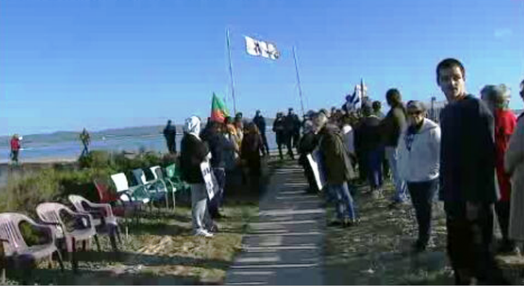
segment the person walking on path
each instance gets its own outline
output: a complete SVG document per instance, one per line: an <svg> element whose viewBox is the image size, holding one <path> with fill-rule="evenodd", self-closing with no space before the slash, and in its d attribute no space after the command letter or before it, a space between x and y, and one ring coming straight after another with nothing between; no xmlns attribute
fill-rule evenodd
<svg viewBox="0 0 524 286"><path fill-rule="evenodd" d="M380 127L380 132L383 136L383 142L385 146L385 154L390 167L389 169L392 175L395 186L395 193L392 206L404 202L407 198L407 192L405 182L401 180L398 174L397 164L398 156L398 148L397 148L400 136L406 128L406 113L402 101L402 97L399 90L394 88L387 91L386 96L387 103L391 108L384 119L382 121Z"/></svg>
<svg viewBox="0 0 524 286"><path fill-rule="evenodd" d="M374 197L378 197L382 196L383 177L382 176L382 163L384 155L384 150L378 133L380 124L380 119L372 113L372 108L368 102L362 106L363 119L356 133L356 138L357 146L359 146L361 156L363 156L365 161L365 165L368 182L370 186L371 192Z"/></svg>
<svg viewBox="0 0 524 286"><path fill-rule="evenodd" d="M167 124L163 131L163 134L165 138L169 154L175 154L177 153L176 144L176 136L177 130L175 125L173 125L171 120L168 120Z"/></svg>
<svg viewBox="0 0 524 286"><path fill-rule="evenodd" d="M507 173L511 178L512 189L511 198L509 229L509 238L521 244L524 242L524 112L518 118L516 129L510 139L504 161L505 165L505 169ZM524 79L520 85L520 96L524 102Z"/></svg>
<svg viewBox="0 0 524 286"><path fill-rule="evenodd" d="M287 116L285 118L285 128L287 136L287 141L288 149L291 150L290 146L296 148L298 144L300 137L301 122L298 116L294 113L293 108L289 108Z"/></svg>
<svg viewBox="0 0 524 286"><path fill-rule="evenodd" d="M353 179L355 175L343 138L338 127L332 124L328 124L328 118L322 113L315 115L314 124L320 129L319 134L319 147L322 157L323 169L327 183L327 188L337 199L336 210L337 220L330 223L330 225L354 226L357 221L357 217L352 196L349 190L349 181ZM346 212L344 215L344 209Z"/></svg>
<svg viewBox="0 0 524 286"><path fill-rule="evenodd" d="M207 145L203 142L199 136L200 130L200 118L193 116L185 120L184 132L184 136L181 143L181 153L180 160L182 176L182 180L190 184L191 188L192 214L192 220L195 236L213 237L213 235L210 231L212 227L212 222L208 212L207 203L208 196L200 165L208 158L210 153Z"/></svg>
<svg viewBox="0 0 524 286"><path fill-rule="evenodd" d="M253 121L256 125L260 133L263 142L264 150L264 155L269 155L269 149L266 134L266 123L265 119L261 114L260 110L257 110L256 113L255 118L254 116Z"/></svg>
<svg viewBox="0 0 524 286"><path fill-rule="evenodd" d="M284 159L282 151L282 145L284 145L285 144L288 148L288 156L289 154L292 158L294 157L291 148L290 144L288 144L288 142L285 123L283 113L279 112L276 114L276 118L273 125L273 131L275 132L276 142L278 147L280 159L282 160Z"/></svg>
<svg viewBox="0 0 524 286"><path fill-rule="evenodd" d="M86 129L84 128L80 135L79 136L81 141L83 145L83 150L80 156L83 157L89 154L89 146L91 139L90 140L90 135Z"/></svg>
<svg viewBox="0 0 524 286"><path fill-rule="evenodd" d="M515 116L512 111L507 108L507 103L509 99L508 91L505 85L493 86L495 85L487 85L481 91L481 97L493 114L495 122L496 165L497 179L501 197L499 201L495 204L495 208L502 235L502 242L497 252L507 253L515 251L514 243L509 239L508 234L510 211L510 200L512 189L510 178L507 174L504 168L504 157L508 147L509 140L515 129L517 121Z"/></svg>
<svg viewBox="0 0 524 286"><path fill-rule="evenodd" d="M438 125L425 117L426 113L426 108L422 102L416 101L410 101L407 106L408 122L409 126L406 131L402 134L399 144L399 156L398 164L399 174L402 179L406 181L408 190L414 207L418 226L418 238L412 247L414 252L420 252L425 250L429 242L431 230L432 206L437 189L439 172L441 131Z"/></svg>
<svg viewBox="0 0 524 286"><path fill-rule="evenodd" d="M492 253L494 204L499 200L499 194L495 176L496 156L496 151L494 139L494 120L490 111L484 103L471 95L467 94L465 84L466 76L465 69L461 62L455 59L445 59L439 63L436 69L436 81L449 102L442 110L440 115L441 125L440 188L440 199L444 201L444 207L446 214L447 236L447 249L451 264L457 284L470 284L474 277L479 284L507 284L495 261Z"/></svg>
<svg viewBox="0 0 524 286"><path fill-rule="evenodd" d="M21 148L21 144L20 142L21 140L18 134L14 134L11 139L10 142L10 147L11 151L10 155L12 163L15 164L19 164L19 153Z"/></svg>

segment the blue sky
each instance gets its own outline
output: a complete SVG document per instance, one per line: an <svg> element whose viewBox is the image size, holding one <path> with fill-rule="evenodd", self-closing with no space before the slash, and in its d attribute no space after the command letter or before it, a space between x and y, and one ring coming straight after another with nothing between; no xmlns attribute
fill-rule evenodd
<svg viewBox="0 0 524 286"><path fill-rule="evenodd" d="M382 100L387 88L398 87L407 99L429 100L432 95L444 99L435 82L434 68L440 59L456 56L465 63L467 70L467 87L475 95L483 84L506 83L513 89L512 108L523 108L517 94L518 84L524 77L524 0L440 1L316 0L289 1L275 0L175 0L0 0L0 135L39 133L61 130L81 130L84 126L92 130L129 126L163 124L169 117L179 123L192 114L209 116L212 91L223 96L230 93L225 40L225 30L230 28L238 110L251 117L257 108L267 116L291 106L300 111L291 47L297 46L306 110L342 104L345 96L363 76L373 98ZM279 61L270 61L245 54L244 34L276 43L282 55Z"/></svg>

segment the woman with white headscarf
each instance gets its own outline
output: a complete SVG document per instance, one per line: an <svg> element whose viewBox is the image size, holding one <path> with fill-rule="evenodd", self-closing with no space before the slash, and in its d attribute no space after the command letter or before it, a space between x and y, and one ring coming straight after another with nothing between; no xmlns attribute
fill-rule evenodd
<svg viewBox="0 0 524 286"><path fill-rule="evenodd" d="M201 123L199 117L193 116L185 120L184 132L184 136L181 142L181 154L180 159L182 179L190 184L191 188L192 212L193 227L196 236L212 237L214 235L206 229L206 222L210 220L207 207L207 193L205 183L200 166L202 162L204 162L208 156L209 152L208 146L203 142L199 136Z"/></svg>

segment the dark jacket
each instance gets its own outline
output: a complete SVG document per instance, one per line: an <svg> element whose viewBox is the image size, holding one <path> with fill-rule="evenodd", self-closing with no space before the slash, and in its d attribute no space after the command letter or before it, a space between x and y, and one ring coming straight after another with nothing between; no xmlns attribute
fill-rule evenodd
<svg viewBox="0 0 524 286"><path fill-rule="evenodd" d="M263 152L263 145L261 137L259 133L246 133L243 139L241 146L241 152L240 152L242 160L246 160L245 161L252 175L261 175L261 159L260 152Z"/></svg>
<svg viewBox="0 0 524 286"><path fill-rule="evenodd" d="M298 146L298 152L300 155L299 159L299 163L302 165L308 164L306 156L314 151L314 150L318 145L318 138L313 132L309 132L309 133L304 134L300 139Z"/></svg>
<svg viewBox="0 0 524 286"><path fill-rule="evenodd" d="M169 141L174 141L176 137L176 131L177 133L176 127L177 126L173 125L169 124L171 125L167 125L163 131L164 137Z"/></svg>
<svg viewBox="0 0 524 286"><path fill-rule="evenodd" d="M402 131L406 129L407 125L406 118L406 112L404 106L400 106L396 107L392 107L380 124L380 133L382 136L382 143L387 147L397 147L399 138L400 138Z"/></svg>
<svg viewBox="0 0 524 286"><path fill-rule="evenodd" d="M220 133L213 130L209 127L201 136L202 140L208 144L212 157L210 161L211 168L224 168L225 166L223 154L226 143L226 138Z"/></svg>
<svg viewBox="0 0 524 286"><path fill-rule="evenodd" d="M451 201L493 203L499 199L499 193L495 175L495 165L496 159L494 136L494 119L492 114L485 104L478 99L468 95L463 99L445 106L440 115L441 125L440 198L445 201Z"/></svg>
<svg viewBox="0 0 524 286"><path fill-rule="evenodd" d="M299 133L300 131L301 126L301 122L297 114L290 115L288 114L289 115L285 116L284 125L285 123L285 129L286 133L291 134Z"/></svg>
<svg viewBox="0 0 524 286"><path fill-rule="evenodd" d="M260 133L265 135L266 129L266 122L264 117L260 115L259 116L255 116L253 119L253 121L259 130Z"/></svg>
<svg viewBox="0 0 524 286"><path fill-rule="evenodd" d="M181 143L180 168L181 166L182 179L188 183L193 184L199 184L204 183L204 181L201 170L200 165L205 159L209 151L207 144L200 140L196 137L192 135L185 133Z"/></svg>
<svg viewBox="0 0 524 286"><path fill-rule="evenodd" d="M340 129L336 126L328 123L319 133L320 138L319 141L319 149L322 155L323 168L326 178L328 184L342 184L354 178L355 178L355 173L342 136L340 133Z"/></svg>
<svg viewBox="0 0 524 286"><path fill-rule="evenodd" d="M355 130L355 147L359 153L364 153L376 150L381 147L382 143L379 131L379 127L381 122L377 116L372 115L372 116L362 118L358 126Z"/></svg>
<svg viewBox="0 0 524 286"><path fill-rule="evenodd" d="M273 130L276 134L276 138L277 144L284 144L285 140L284 135L285 137L285 130L284 117L283 117L275 119L273 125Z"/></svg>

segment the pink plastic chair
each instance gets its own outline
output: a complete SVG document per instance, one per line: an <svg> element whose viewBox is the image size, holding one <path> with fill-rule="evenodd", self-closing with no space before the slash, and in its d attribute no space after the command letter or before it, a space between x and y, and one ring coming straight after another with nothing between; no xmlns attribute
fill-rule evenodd
<svg viewBox="0 0 524 286"><path fill-rule="evenodd" d="M0 213L0 239L3 244L5 258L14 259L15 268L17 268L25 262L35 262L52 257L55 253L61 269L63 272L64 268L62 257L56 246L54 233L51 227L46 225L36 223L30 218L22 214L14 213ZM41 244L28 246L22 235L20 228L20 223L25 222L29 223L32 228L37 229L45 233L46 242Z"/></svg>
<svg viewBox="0 0 524 286"><path fill-rule="evenodd" d="M69 200L74 206L77 212L81 213L90 214L93 218L93 223L98 234L99 233L107 233L110 238L111 245L114 251L118 251L116 239L121 243L120 233L118 224L117 219L113 214L112 210L111 205L107 204L101 204L93 203L89 201L81 196L75 195L69 195Z"/></svg>
<svg viewBox="0 0 524 286"><path fill-rule="evenodd" d="M58 239L64 239L68 253L69 253L72 265L75 271L77 268L77 262L75 254L76 250L76 241L83 241L83 247L85 250L86 242L90 243L93 236L100 252L100 245L93 222L92 216L89 214L75 212L64 205L57 203L42 203L37 206L36 211L41 221L48 224L53 224L55 227L55 234ZM76 222L81 222L74 226L73 230L68 230L64 222L60 216L61 212L65 212L74 218Z"/></svg>

